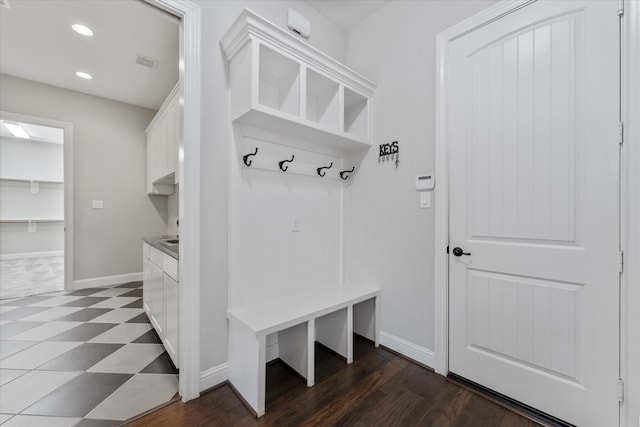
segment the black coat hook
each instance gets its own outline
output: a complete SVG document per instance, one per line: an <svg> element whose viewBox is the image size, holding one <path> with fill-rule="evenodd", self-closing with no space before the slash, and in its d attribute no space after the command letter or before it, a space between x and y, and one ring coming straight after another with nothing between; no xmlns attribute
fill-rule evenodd
<svg viewBox="0 0 640 427"><path fill-rule="evenodd" d="M329 166L323 167L321 167L317 168L317 174L322 177L324 177L326 173L326 172L323 171L323 169L330 169L333 165L332 161Z"/></svg>
<svg viewBox="0 0 640 427"><path fill-rule="evenodd" d="M250 153L243 156L243 160L244 164L248 167L251 166L252 162L253 161L249 160L249 157L257 155L258 151L258 147L256 147L254 153Z"/></svg>
<svg viewBox="0 0 640 427"><path fill-rule="evenodd" d="M355 168L355 166L350 170L341 171L339 175L342 180L346 180L348 177L347 175L353 172L354 172Z"/></svg>
<svg viewBox="0 0 640 427"><path fill-rule="evenodd" d="M295 157L293 154L290 160L284 160L279 162L279 166L282 171L284 172L288 170L288 165L286 166L285 167L284 163L293 162L293 161Z"/></svg>

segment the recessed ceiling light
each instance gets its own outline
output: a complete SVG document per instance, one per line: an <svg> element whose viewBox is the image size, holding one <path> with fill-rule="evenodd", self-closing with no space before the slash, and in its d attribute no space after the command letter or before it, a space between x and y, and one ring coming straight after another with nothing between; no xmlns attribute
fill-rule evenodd
<svg viewBox="0 0 640 427"><path fill-rule="evenodd" d="M20 138L30 139L29 135L23 127L18 123L14 123L3 121L3 124L15 137Z"/></svg>
<svg viewBox="0 0 640 427"><path fill-rule="evenodd" d="M93 78L92 77L89 73L79 71L75 73L78 77L89 80Z"/></svg>
<svg viewBox="0 0 640 427"><path fill-rule="evenodd" d="M74 31L84 36L93 36L93 31L89 28L81 24L74 24L71 26Z"/></svg>

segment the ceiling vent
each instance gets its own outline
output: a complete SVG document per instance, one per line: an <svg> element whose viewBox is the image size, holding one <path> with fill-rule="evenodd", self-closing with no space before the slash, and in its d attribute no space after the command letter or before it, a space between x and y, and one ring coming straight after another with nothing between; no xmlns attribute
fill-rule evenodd
<svg viewBox="0 0 640 427"><path fill-rule="evenodd" d="M155 69L158 67L159 61L155 59L143 56L144 55L137 54L136 61L136 63L143 66L151 69ZM8 1L6 0L0 0L1 1Z"/></svg>
<svg viewBox="0 0 640 427"><path fill-rule="evenodd" d="M11 9L9 2L9 0L0 0L0 7L5 7L3 8Z"/></svg>

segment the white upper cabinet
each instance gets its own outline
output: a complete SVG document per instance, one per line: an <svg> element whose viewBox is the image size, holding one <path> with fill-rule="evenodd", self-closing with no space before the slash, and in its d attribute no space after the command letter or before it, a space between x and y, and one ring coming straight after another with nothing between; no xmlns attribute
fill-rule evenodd
<svg viewBox="0 0 640 427"><path fill-rule="evenodd" d="M147 134L147 193L158 195L174 194L173 185L177 183L178 171L178 161L181 130L180 100L181 92L179 82L171 92L146 130Z"/></svg>
<svg viewBox="0 0 640 427"><path fill-rule="evenodd" d="M283 133L348 150L370 147L371 133L371 99L375 90L374 84L335 60L286 31L249 10L245 9L221 40L221 45L229 62L229 76L231 95L231 117L232 121Z"/></svg>

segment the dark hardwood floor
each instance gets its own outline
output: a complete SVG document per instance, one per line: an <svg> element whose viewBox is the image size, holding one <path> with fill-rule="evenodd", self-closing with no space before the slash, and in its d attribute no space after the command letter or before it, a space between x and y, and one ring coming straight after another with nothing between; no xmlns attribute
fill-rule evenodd
<svg viewBox="0 0 640 427"><path fill-rule="evenodd" d="M266 414L257 420L234 393L228 384L218 387L187 403L176 402L132 422L128 426L309 426L516 426L531 427L539 425L447 379L381 348L376 348L367 340L357 337L354 341L354 363L350 365L321 346L316 345L316 385L311 388L285 365L278 361L268 365L267 372Z"/></svg>

